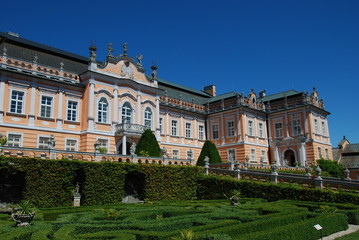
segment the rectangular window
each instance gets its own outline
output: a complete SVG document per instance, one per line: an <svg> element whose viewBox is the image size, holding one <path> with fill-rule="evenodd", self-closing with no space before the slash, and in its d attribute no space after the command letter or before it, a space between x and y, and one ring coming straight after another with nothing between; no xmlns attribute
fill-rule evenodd
<svg viewBox="0 0 359 240"><path fill-rule="evenodd" d="M259 137L262 138L264 137L263 127L263 123L259 123Z"/></svg>
<svg viewBox="0 0 359 240"><path fill-rule="evenodd" d="M187 160L192 160L193 158L193 154L192 150L187 150L186 154L187 152Z"/></svg>
<svg viewBox="0 0 359 240"><path fill-rule="evenodd" d="M219 139L219 125L217 124L213 124L212 127L212 138L215 139Z"/></svg>
<svg viewBox="0 0 359 240"><path fill-rule="evenodd" d="M77 151L77 140L73 139L66 139L66 146L65 150L68 151Z"/></svg>
<svg viewBox="0 0 359 240"><path fill-rule="evenodd" d="M43 149L48 149L49 147L49 145L50 137L39 137L38 142L38 148Z"/></svg>
<svg viewBox="0 0 359 240"><path fill-rule="evenodd" d="M172 120L172 135L174 136L178 136L178 124L177 120Z"/></svg>
<svg viewBox="0 0 359 240"><path fill-rule="evenodd" d="M41 100L40 115L42 117L51 118L52 108L52 104L53 98L48 96L42 96Z"/></svg>
<svg viewBox="0 0 359 240"><path fill-rule="evenodd" d="M326 159L330 159L329 152L329 150L327 149L325 149Z"/></svg>
<svg viewBox="0 0 359 240"><path fill-rule="evenodd" d="M204 140L204 126L203 125L199 125L199 138L200 140Z"/></svg>
<svg viewBox="0 0 359 240"><path fill-rule="evenodd" d="M250 120L248 122L248 134L249 136L253 136L254 134L253 135L254 131L253 126L253 122L254 121Z"/></svg>
<svg viewBox="0 0 359 240"><path fill-rule="evenodd" d="M293 130L293 134L294 136L302 134L301 133L301 123L300 119L294 119L296 120L292 120Z"/></svg>
<svg viewBox="0 0 359 240"><path fill-rule="evenodd" d="M322 154L321 147L318 147L318 153L320 160L322 158Z"/></svg>
<svg viewBox="0 0 359 240"><path fill-rule="evenodd" d="M314 131L317 135L318 133L318 120L316 119L314 119Z"/></svg>
<svg viewBox="0 0 359 240"><path fill-rule="evenodd" d="M108 139L99 139L97 140L99 144L99 148L101 148L105 150L106 151L103 151L107 153L109 149L108 144Z"/></svg>
<svg viewBox="0 0 359 240"><path fill-rule="evenodd" d="M266 157L266 152L267 151L263 150L261 152L261 162L263 163L267 162Z"/></svg>
<svg viewBox="0 0 359 240"><path fill-rule="evenodd" d="M172 150L172 158L175 159L179 159L179 150Z"/></svg>
<svg viewBox="0 0 359 240"><path fill-rule="evenodd" d="M256 162L256 150L255 149L251 149L251 156L250 161L252 162Z"/></svg>
<svg viewBox="0 0 359 240"><path fill-rule="evenodd" d="M13 90L11 95L10 112L12 113L16 113L20 114L23 113L24 97L24 92L17 91Z"/></svg>
<svg viewBox="0 0 359 240"><path fill-rule="evenodd" d="M77 121L78 102L72 101L68 101L67 108L67 120L70 121Z"/></svg>
<svg viewBox="0 0 359 240"><path fill-rule="evenodd" d="M22 135L20 134L8 134L7 141L7 146L14 147L21 147L21 141Z"/></svg>
<svg viewBox="0 0 359 240"><path fill-rule="evenodd" d="M236 160L236 156L235 149L229 149L228 152L228 161L231 162L232 160L232 162Z"/></svg>
<svg viewBox="0 0 359 240"><path fill-rule="evenodd" d="M160 118L159 121L160 133L163 134L163 118Z"/></svg>
<svg viewBox="0 0 359 240"><path fill-rule="evenodd" d="M321 122L322 126L322 135L325 136L326 134L325 122L323 121Z"/></svg>
<svg viewBox="0 0 359 240"><path fill-rule="evenodd" d="M282 123L275 123L275 134L277 138L280 137L284 136L283 135L283 132Z"/></svg>
<svg viewBox="0 0 359 240"><path fill-rule="evenodd" d="M186 123L186 138L191 138L192 133L191 132L191 123Z"/></svg>
<svg viewBox="0 0 359 240"><path fill-rule="evenodd" d="M234 121L228 121L227 124L227 131L228 137L232 137L236 134L235 133Z"/></svg>

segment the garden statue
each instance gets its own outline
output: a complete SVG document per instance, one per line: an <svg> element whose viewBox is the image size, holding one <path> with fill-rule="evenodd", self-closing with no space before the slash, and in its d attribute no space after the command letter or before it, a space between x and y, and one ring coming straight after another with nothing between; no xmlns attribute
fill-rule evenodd
<svg viewBox="0 0 359 240"><path fill-rule="evenodd" d="M163 147L162 150L162 157L164 158L168 158L167 151L165 147Z"/></svg>
<svg viewBox="0 0 359 240"><path fill-rule="evenodd" d="M130 154L133 155L137 155L135 154L136 150L136 143L132 143L131 147L130 148Z"/></svg>
<svg viewBox="0 0 359 240"><path fill-rule="evenodd" d="M315 167L315 171L318 179L319 177L320 179L322 171L319 165L318 164L316 168Z"/></svg>
<svg viewBox="0 0 359 240"><path fill-rule="evenodd" d="M99 140L96 140L95 145L94 143L94 148L96 153L99 153L100 144Z"/></svg>

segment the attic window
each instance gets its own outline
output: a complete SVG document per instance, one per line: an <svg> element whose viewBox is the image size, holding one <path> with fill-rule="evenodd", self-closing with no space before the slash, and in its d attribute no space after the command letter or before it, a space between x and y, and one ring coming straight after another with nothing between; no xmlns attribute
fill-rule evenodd
<svg viewBox="0 0 359 240"><path fill-rule="evenodd" d="M255 104L256 100L255 98L252 98L252 103Z"/></svg>

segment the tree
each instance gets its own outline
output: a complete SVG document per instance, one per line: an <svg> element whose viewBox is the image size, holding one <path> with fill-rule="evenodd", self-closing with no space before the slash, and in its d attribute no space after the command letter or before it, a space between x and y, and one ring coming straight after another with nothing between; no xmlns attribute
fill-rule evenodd
<svg viewBox="0 0 359 240"><path fill-rule="evenodd" d="M136 147L136 149L135 153L138 155L142 156L157 157L161 157L161 150L159 146L156 138L150 129L146 129L141 136L141 137Z"/></svg>
<svg viewBox="0 0 359 240"><path fill-rule="evenodd" d="M208 156L210 160L209 163L213 164L216 163L221 163L222 161L218 151L215 144L208 140L206 140L203 146L199 157L198 158L196 166L204 166L204 160L205 156Z"/></svg>
<svg viewBox="0 0 359 240"><path fill-rule="evenodd" d="M343 178L343 172L344 168L343 168L342 164L332 160L328 160L320 159L316 161L322 170L324 176L327 176L339 178Z"/></svg>

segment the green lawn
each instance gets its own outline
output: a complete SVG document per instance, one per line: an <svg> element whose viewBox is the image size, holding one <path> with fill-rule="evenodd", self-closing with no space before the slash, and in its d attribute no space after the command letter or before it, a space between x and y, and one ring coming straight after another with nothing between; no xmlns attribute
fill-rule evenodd
<svg viewBox="0 0 359 240"><path fill-rule="evenodd" d="M15 227L9 215L0 215L0 240L12 239L23 240L32 239L36 240L49 239L73 240L92 239L124 239L128 240L161 239L170 239L174 237L178 237L183 233L192 232L199 239L205 240L216 239L226 240L233 239L319 239L321 234L313 228L314 224L320 224L323 228L323 235L327 235L347 228L348 223L346 214L351 213L350 221L359 220L355 216L359 215L357 207L346 205L336 205L337 210L333 211L334 207L326 208L321 208L319 204L284 201L269 202L259 199L241 199L238 206L231 206L229 202L224 200L208 201L158 202L147 204L130 204L95 206L36 209L36 215L32 226L24 227Z"/></svg>
<svg viewBox="0 0 359 240"><path fill-rule="evenodd" d="M358 240L359 238L359 231L357 231L351 234L349 234L345 236L338 238L335 239L340 240Z"/></svg>

